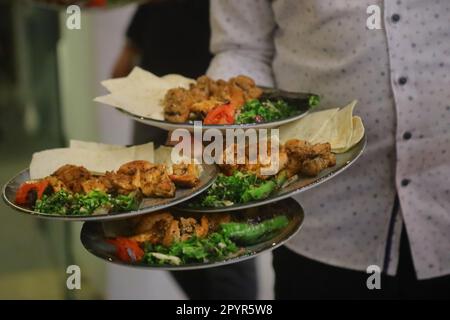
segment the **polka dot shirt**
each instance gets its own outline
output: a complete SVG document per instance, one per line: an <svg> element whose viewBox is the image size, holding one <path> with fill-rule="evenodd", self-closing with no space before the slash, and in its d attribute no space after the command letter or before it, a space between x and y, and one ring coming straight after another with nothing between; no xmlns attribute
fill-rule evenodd
<svg viewBox="0 0 450 320"><path fill-rule="evenodd" d="M351 168L334 179L296 197L306 210L307 216L303 230L287 245L293 250L303 255L328 264L362 271L373 264L383 267L388 274L395 274L398 263L400 233L404 224L409 237L415 267L419 280L450 274L450 0L421 1L417 0L362 0L354 1L332 0L252 0L212 0L211 7L212 40L211 49L215 55L208 72L213 78L226 78L239 74L249 74L261 85L274 86L287 90L319 93L323 97L321 105L327 107L344 106L354 99L360 100L354 112L361 116L366 128L368 146L363 156ZM371 15L366 10L371 4L380 7L380 29L370 29L366 24ZM397 214L393 214L394 201L397 193L401 206Z"/></svg>

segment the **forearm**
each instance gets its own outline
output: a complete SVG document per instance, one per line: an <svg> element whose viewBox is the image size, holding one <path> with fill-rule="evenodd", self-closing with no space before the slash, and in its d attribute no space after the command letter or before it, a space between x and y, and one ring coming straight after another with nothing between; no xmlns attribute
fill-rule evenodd
<svg viewBox="0 0 450 320"><path fill-rule="evenodd" d="M132 44L131 41L127 40L122 49L117 59L113 68L112 75L113 78L125 77L129 74L135 65L137 65L140 56L140 52L137 47Z"/></svg>
<svg viewBox="0 0 450 320"><path fill-rule="evenodd" d="M252 0L252 2L237 0L211 0L211 50L215 56L212 61L207 73L213 78L222 78L226 79L239 74L244 74L254 78L258 85L273 86L275 85L272 73L272 61L274 53L273 36L275 25L270 1L266 0Z"/></svg>

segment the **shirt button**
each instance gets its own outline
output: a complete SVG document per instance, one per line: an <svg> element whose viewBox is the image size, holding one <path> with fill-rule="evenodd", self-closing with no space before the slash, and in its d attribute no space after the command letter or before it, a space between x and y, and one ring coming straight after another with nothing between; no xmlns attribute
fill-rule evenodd
<svg viewBox="0 0 450 320"><path fill-rule="evenodd" d="M412 135L410 132L405 132L403 135L403 139L406 140L407 140L411 139Z"/></svg>
<svg viewBox="0 0 450 320"><path fill-rule="evenodd" d="M400 19L400 15L398 14L393 14L391 18L394 23L395 21L395 23L399 21Z"/></svg>
<svg viewBox="0 0 450 320"><path fill-rule="evenodd" d="M404 187L408 186L410 182L410 180L408 179L404 179L401 181L401 185Z"/></svg>
<svg viewBox="0 0 450 320"><path fill-rule="evenodd" d="M401 85L405 85L407 82L408 81L406 77L400 77L398 81L399 84Z"/></svg>

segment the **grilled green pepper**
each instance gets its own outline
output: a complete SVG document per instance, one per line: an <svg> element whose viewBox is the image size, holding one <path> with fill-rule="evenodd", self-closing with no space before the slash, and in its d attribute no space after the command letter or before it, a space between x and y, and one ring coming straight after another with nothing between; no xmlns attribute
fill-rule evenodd
<svg viewBox="0 0 450 320"><path fill-rule="evenodd" d="M283 228L287 226L289 222L288 217L281 215L256 224L240 223L235 222L225 223L221 224L221 228L222 234L232 240L246 245L256 243L260 241L265 237L263 236L269 235L275 231Z"/></svg>

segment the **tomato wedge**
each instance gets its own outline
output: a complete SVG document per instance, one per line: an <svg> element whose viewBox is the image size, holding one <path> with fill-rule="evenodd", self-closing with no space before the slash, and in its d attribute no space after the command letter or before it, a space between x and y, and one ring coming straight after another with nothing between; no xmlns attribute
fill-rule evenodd
<svg viewBox="0 0 450 320"><path fill-rule="evenodd" d="M112 239L108 239L107 242L115 246L116 250L116 254L118 258L122 261L127 262L137 262L141 261L144 255L144 251L142 249L139 245L137 241L122 237Z"/></svg>
<svg viewBox="0 0 450 320"><path fill-rule="evenodd" d="M37 199L41 199L45 191L49 185L49 182L46 180L41 180L43 181L28 183L23 183L19 188L16 193L15 203L20 205L24 205L28 206L33 204L29 203L30 199L29 194L33 189L36 193Z"/></svg>
<svg viewBox="0 0 450 320"><path fill-rule="evenodd" d="M234 118L235 112L235 107L230 104L227 104L216 107L210 111L208 113L203 122L203 123L207 125L212 124L233 124L235 120Z"/></svg>

